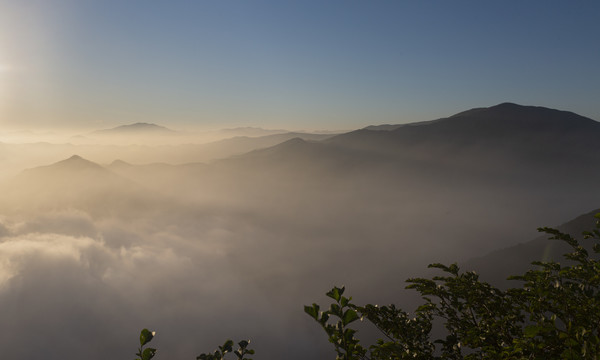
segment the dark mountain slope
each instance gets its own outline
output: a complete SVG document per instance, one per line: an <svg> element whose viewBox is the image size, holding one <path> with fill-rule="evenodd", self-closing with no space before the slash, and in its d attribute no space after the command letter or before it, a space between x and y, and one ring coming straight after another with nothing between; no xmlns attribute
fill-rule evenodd
<svg viewBox="0 0 600 360"><path fill-rule="evenodd" d="M563 254L570 251L570 247L562 241L554 240L549 240L549 235L543 234L533 240L509 247L494 251L484 256L464 261L460 266L465 270L474 270L481 275L484 280L489 281L498 286L516 286L513 281L508 281L507 276L521 274L532 267L531 262L536 261L552 261L565 262ZM595 222L594 215L600 212L600 209L596 209L556 227L563 232L570 234L579 240L581 244L591 250L592 240L582 240L582 232L592 230Z"/></svg>
<svg viewBox="0 0 600 360"><path fill-rule="evenodd" d="M431 176L444 176L449 173L468 178L481 177L487 181L516 182L530 181L536 184L546 180L555 181L557 177L563 177L562 181L578 181L572 177L600 179L600 172L595 165L600 161L600 123L573 113L545 108L506 103L488 108L473 109L447 118L423 123L407 124L391 131L377 131L362 129L325 140L326 144L371 154L380 158L397 159L399 167L407 163L418 163L424 168L441 170Z"/></svg>
<svg viewBox="0 0 600 360"><path fill-rule="evenodd" d="M516 151L531 150L538 146L543 146L570 152L572 147L579 151L584 150L600 150L600 142L595 141L600 135L600 123L573 113L545 108L504 103L493 107L472 109L446 118L423 123L407 124L390 131L376 131L364 129L336 136L326 141L341 146L357 148L367 151L384 152L405 151L413 147L437 145L439 150L457 150L465 146L485 145L495 148L499 147L512 148Z"/></svg>

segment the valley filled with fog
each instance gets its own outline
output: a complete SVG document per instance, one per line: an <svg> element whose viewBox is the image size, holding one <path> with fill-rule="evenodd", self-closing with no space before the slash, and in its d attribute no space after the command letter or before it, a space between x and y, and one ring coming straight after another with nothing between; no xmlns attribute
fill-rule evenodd
<svg viewBox="0 0 600 360"><path fill-rule="evenodd" d="M342 133L294 133L246 128L208 135L170 133L167 128L126 128L64 139L30 142L6 136L0 144L0 191L0 305L5 311L1 326L3 356L11 359L44 358L126 358L135 352L139 330L146 327L159 332L154 345L172 358L191 359L228 339L250 338L259 358L324 359L332 352L322 331L302 310L303 305L324 301L324 293L335 285L345 285L357 303L396 303L413 310L415 295L404 290L404 279L427 274L426 264L463 262L504 248L503 256L510 257L512 247L535 239L537 227L559 225L599 207L600 123L569 112L511 104L502 104L488 108L477 108L435 121L392 126L378 126ZM545 244L531 250L543 257Z"/></svg>

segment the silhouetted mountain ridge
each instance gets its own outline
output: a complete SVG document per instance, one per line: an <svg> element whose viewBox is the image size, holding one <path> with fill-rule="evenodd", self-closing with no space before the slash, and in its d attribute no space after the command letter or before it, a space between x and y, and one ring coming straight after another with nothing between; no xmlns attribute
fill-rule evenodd
<svg viewBox="0 0 600 360"><path fill-rule="evenodd" d="M459 113L445 119L441 119L431 125L448 129L452 126L460 128L464 131L467 126L471 128L471 133L482 136L514 135L518 133L528 132L535 134L553 132L576 132L589 131L600 132L600 126L598 122L571 112L535 106L526 106L509 103L504 103L488 108L478 108Z"/></svg>
<svg viewBox="0 0 600 360"><path fill-rule="evenodd" d="M525 106L509 103L505 103L487 108L478 108L459 113L449 117L427 122L408 124L389 131L381 131L362 129L333 137L324 141L329 144L350 149L356 149L384 156L416 157L434 159L480 158L492 162L510 156L517 160L532 163L554 160L567 161L588 161L600 158L600 123L591 119L570 112L532 106Z"/></svg>
<svg viewBox="0 0 600 360"><path fill-rule="evenodd" d="M526 106L508 102L489 107L474 108L453 115L446 118L402 124L371 125L360 130L395 131L407 127L430 125L437 126L441 124L455 126L474 126L479 131L490 134L489 130L499 130L503 132L526 131L566 131L589 126L596 127L600 124L596 121L568 111L559 110L538 106Z"/></svg>
<svg viewBox="0 0 600 360"><path fill-rule="evenodd" d="M109 211L118 205L128 204L130 206L150 201L151 196L138 184L117 174L98 164L75 155L69 158L52 164L25 170L15 177L2 185L2 191L6 194L4 198L7 209L33 208L48 209L81 208Z"/></svg>

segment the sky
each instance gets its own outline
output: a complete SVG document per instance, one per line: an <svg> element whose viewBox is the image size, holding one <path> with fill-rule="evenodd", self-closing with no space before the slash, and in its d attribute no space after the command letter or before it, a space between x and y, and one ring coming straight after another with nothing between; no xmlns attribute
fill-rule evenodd
<svg viewBox="0 0 600 360"><path fill-rule="evenodd" d="M62 129L99 129L138 122L150 122L181 130L249 126L297 130L332 129L352 129L374 124L413 122L445 117L470 108L490 106L506 101L572 111L599 120L600 70L600 1L427 1L305 0L301 1L249 0L155 1L127 0L3 0L0 4L0 130L28 129L38 131L54 131Z"/></svg>

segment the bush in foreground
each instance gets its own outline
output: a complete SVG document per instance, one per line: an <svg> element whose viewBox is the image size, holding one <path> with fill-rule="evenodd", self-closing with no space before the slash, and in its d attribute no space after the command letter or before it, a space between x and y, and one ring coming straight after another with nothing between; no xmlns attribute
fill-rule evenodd
<svg viewBox="0 0 600 360"><path fill-rule="evenodd" d="M533 262L534 267L525 273L510 278L520 282L521 286L503 291L481 280L475 272L461 272L457 265L430 264L443 274L434 277L409 279L407 288L419 291L424 302L412 315L394 306L355 305L351 298L344 296L344 287L335 287L327 294L333 301L324 312L317 303L303 309L324 329L337 354L336 360L370 359L597 359L600 355L600 262L597 258L600 253L600 214L596 214L596 229L583 233L584 239L593 241L591 253L572 236L551 228L537 229L550 235L552 239L566 242L572 251L564 255L566 264L554 262ZM197 360L222 360L227 353L233 353L241 360L255 351L248 349L248 341L240 341L238 350L233 350L233 341L229 340L213 353L198 355ZM371 322L383 336L375 343L365 347L357 336L357 330L351 325L358 320ZM156 349L142 349L154 336L145 328L140 336L139 360L151 360ZM444 331L432 331L442 325Z"/></svg>

